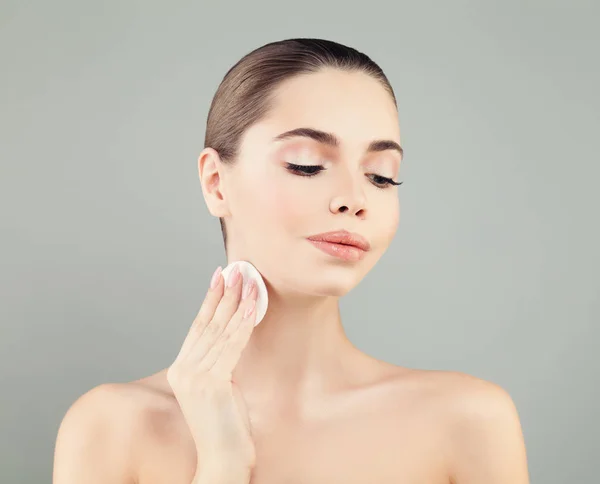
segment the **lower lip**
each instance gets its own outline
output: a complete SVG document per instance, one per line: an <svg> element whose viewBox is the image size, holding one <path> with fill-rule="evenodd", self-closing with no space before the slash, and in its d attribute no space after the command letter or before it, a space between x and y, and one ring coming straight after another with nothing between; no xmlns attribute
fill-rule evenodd
<svg viewBox="0 0 600 484"><path fill-rule="evenodd" d="M346 245L323 241L319 241L308 239L313 245L328 254L346 261L355 261L362 260L366 253L366 251L354 246Z"/></svg>

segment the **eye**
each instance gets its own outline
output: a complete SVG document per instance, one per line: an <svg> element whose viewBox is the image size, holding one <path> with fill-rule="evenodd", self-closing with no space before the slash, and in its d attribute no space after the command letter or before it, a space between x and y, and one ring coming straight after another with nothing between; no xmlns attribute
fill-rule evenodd
<svg viewBox="0 0 600 484"><path fill-rule="evenodd" d="M287 169L292 172L301 176L316 176L320 172L327 169L321 165L300 165L291 163L287 163ZM402 184L404 182L395 182L393 179L374 174L369 174L368 177L372 179L376 187L383 189L387 188L389 186L393 185L397 186Z"/></svg>
<svg viewBox="0 0 600 484"><path fill-rule="evenodd" d="M379 188L386 188L391 185L393 185L397 186L402 184L404 182L395 182L393 179L374 174L370 174L369 176L373 178L372 179L375 183L375 185Z"/></svg>
<svg viewBox="0 0 600 484"><path fill-rule="evenodd" d="M301 176L313 176L317 175L321 171L326 170L325 166L319 165L302 165L287 163L287 169L292 172L298 174Z"/></svg>

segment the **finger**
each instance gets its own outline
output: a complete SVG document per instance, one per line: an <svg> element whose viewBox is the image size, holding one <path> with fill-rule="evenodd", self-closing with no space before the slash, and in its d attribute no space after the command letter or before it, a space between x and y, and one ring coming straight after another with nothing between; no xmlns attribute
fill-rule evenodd
<svg viewBox="0 0 600 484"><path fill-rule="evenodd" d="M244 282L242 274L238 271L236 267L229 276L225 289L225 293L219 302L213 317L212 323L217 323L217 325L211 328L212 324L207 329L212 329L218 336L223 331L237 310L241 299L242 286ZM233 276L237 275L237 280Z"/></svg>
<svg viewBox="0 0 600 484"><path fill-rule="evenodd" d="M242 301L224 331L220 336L218 341L213 345L202 359L194 366L199 368L199 370L204 371L210 370L218 359L231 338L233 338L238 330L243 319L243 317L247 309L256 300L256 291L253 290L248 298Z"/></svg>
<svg viewBox="0 0 600 484"><path fill-rule="evenodd" d="M224 289L223 295L219 302L211 320L204 328L200 335L189 348L187 352L186 359L196 362L202 359L218 341L225 328L238 307L241 293L242 277L240 273L236 276L234 271L230 276Z"/></svg>
<svg viewBox="0 0 600 484"><path fill-rule="evenodd" d="M242 299L239 304L237 309L230 322L225 328L222 334L222 339L227 339L238 330L240 324L244 314L245 310L248 306L248 301L252 299L256 301L258 293L257 283L253 280L247 282L248 286L247 293L244 299L242 295Z"/></svg>
<svg viewBox="0 0 600 484"><path fill-rule="evenodd" d="M227 375L229 378L237 365L243 351L247 345L255 326L256 314L256 305L254 304L252 313L243 315L237 331L227 340L223 349L216 360L214 364L210 369L211 373L222 375Z"/></svg>
<svg viewBox="0 0 600 484"><path fill-rule="evenodd" d="M218 267L219 272L217 276L216 284L214 288L209 287L204 300L189 330L180 350L179 357L185 357L201 336L204 330L213 318L217 307L223 296L225 281Z"/></svg>

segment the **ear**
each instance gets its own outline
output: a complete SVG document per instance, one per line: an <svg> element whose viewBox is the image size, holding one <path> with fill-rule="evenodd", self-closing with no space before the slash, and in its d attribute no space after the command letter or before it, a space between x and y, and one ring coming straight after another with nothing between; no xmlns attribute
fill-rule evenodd
<svg viewBox="0 0 600 484"><path fill-rule="evenodd" d="M212 216L219 217L224 217L230 215L224 196L224 187L222 174L223 166L219 154L213 148L204 148L200 154L198 160L198 167L199 177L206 205Z"/></svg>

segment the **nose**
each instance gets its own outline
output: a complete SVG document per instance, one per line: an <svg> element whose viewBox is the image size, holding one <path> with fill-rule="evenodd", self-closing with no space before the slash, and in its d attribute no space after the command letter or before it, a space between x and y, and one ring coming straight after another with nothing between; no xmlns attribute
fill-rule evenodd
<svg viewBox="0 0 600 484"><path fill-rule="evenodd" d="M336 186L336 193L332 198L330 204L330 211L334 214L343 213L347 213L351 215L355 215L362 219L366 216L366 197L361 186L360 176L353 176L352 174L346 173L343 180L339 180L339 182Z"/></svg>

